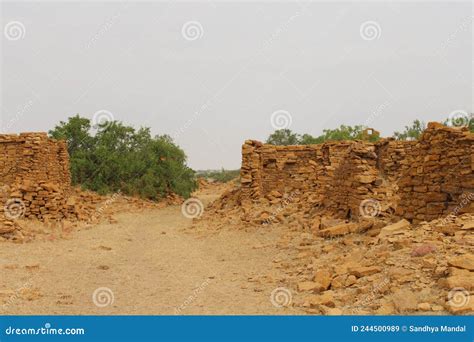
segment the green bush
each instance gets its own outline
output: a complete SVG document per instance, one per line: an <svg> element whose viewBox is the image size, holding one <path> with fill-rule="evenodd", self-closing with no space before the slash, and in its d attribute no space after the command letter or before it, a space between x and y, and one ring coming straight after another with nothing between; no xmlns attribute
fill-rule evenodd
<svg viewBox="0 0 474 342"><path fill-rule="evenodd" d="M405 126L405 127L404 131L400 132L394 132L394 137L398 140L418 140L421 135L426 128L426 124L422 121L418 120L414 120L412 124L409 126Z"/></svg>
<svg viewBox="0 0 474 342"><path fill-rule="evenodd" d="M276 130L267 138L266 142L275 145L297 145L320 144L328 141L351 140L364 140L363 132L366 127L361 125L350 126L340 125L340 128L330 129L323 129L323 134L315 137L309 134L305 134L301 135L293 132L289 129ZM422 121L418 120L414 120L410 125L406 126L402 132L393 132L393 137L399 140L417 140L426 128L426 124ZM444 121L444 125L455 126L467 124L471 132L474 132L474 114L472 113L465 117L461 117L456 123L449 119ZM373 142L381 139L377 136L371 136L368 140Z"/></svg>
<svg viewBox="0 0 474 342"><path fill-rule="evenodd" d="M197 174L200 178L201 177L209 179L212 179L216 181L225 183L226 182L230 181L239 177L240 175L240 169L234 170L228 170L222 169L220 170L212 170L198 171Z"/></svg>
<svg viewBox="0 0 474 342"><path fill-rule="evenodd" d="M267 138L266 143L274 145L296 145L300 144L300 142L301 138L299 134L294 133L289 129L278 129L280 130L276 130Z"/></svg>
<svg viewBox="0 0 474 342"><path fill-rule="evenodd" d="M49 131L50 136L56 139L67 139L70 158L72 183L102 194L120 191L128 195L137 195L144 198L156 200L170 193L175 193L188 198L192 191L197 188L194 171L186 166L186 156L183 150L173 143L172 139L166 135L152 137L149 128L141 128L137 130L118 121L108 122L98 125L97 130L93 135L90 120L77 115L64 122L60 122L53 130Z"/></svg>
<svg viewBox="0 0 474 342"><path fill-rule="evenodd" d="M289 129L276 130L267 138L266 143L274 145L297 145L320 144L329 141L352 140L363 140L363 132L366 127L361 125L352 126L340 125L340 127L333 129L323 129L323 134L319 136L315 137L309 134L305 134L301 135L293 132ZM379 139L378 135L370 138L370 141L375 141Z"/></svg>

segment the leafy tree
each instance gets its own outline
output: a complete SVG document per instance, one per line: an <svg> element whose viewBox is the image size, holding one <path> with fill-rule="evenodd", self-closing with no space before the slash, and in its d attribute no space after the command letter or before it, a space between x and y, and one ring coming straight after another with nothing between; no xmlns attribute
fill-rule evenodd
<svg viewBox="0 0 474 342"><path fill-rule="evenodd" d="M172 192L187 197L197 186L193 170L186 166L186 156L183 150L173 143L172 139L166 135L152 137L149 128L134 129L117 121L100 124L95 135L90 132L90 120L77 115L66 122L62 122L49 132L51 137L68 141L69 147L71 170L73 184L78 184L87 189L93 190L100 193L121 192L130 195L138 195L144 198L153 199L158 199Z"/></svg>
<svg viewBox="0 0 474 342"><path fill-rule="evenodd" d="M309 134L300 135L288 129L278 130L271 134L267 140L267 143L278 145L290 145L299 144L303 145L314 144L320 144L329 141L352 140L362 140L367 138L364 134L365 126L361 125L350 126L342 125L334 129L324 129L322 135L315 137ZM411 125L405 126L405 129L401 132L394 132L393 136L399 140L417 140L426 128L426 124L424 122L417 119ZM474 133L474 115L472 112L468 117L469 123L468 123L470 131ZM448 119L444 123L445 125L458 126L460 122L453 122ZM369 141L376 141L380 139L378 135L369 136ZM463 118L464 122L467 119Z"/></svg>
<svg viewBox="0 0 474 342"><path fill-rule="evenodd" d="M361 125L351 126L342 125L334 129L324 129L322 135L314 137L309 134L300 135L295 133L288 129L278 130L271 134L267 140L267 143L278 145L292 145L299 144L303 145L312 144L319 144L328 141L353 140L360 140L364 139L363 133L366 127ZM378 140L379 136L373 136L369 139L372 141Z"/></svg>
<svg viewBox="0 0 474 342"><path fill-rule="evenodd" d="M412 124L409 126L405 126L405 128L403 132L394 132L394 137L398 140L417 140L425 129L427 125L423 122L419 120L414 120Z"/></svg>
<svg viewBox="0 0 474 342"><path fill-rule="evenodd" d="M303 134L301 137L300 142L298 142L302 145L319 144L324 142L323 138L322 136L316 137L314 137L309 134Z"/></svg>
<svg viewBox="0 0 474 342"><path fill-rule="evenodd" d="M92 145L93 138L90 136L89 131L91 128L90 120L86 118L82 118L77 114L77 115L69 118L68 122L60 121L59 125L53 130L49 131L50 136L56 139L64 139L67 141L68 149L69 154L72 155L81 150L89 149Z"/></svg>
<svg viewBox="0 0 474 342"><path fill-rule="evenodd" d="M300 138L298 134L294 133L289 129L279 129L272 133L268 138L266 142L269 144L276 145L295 145L299 144L299 142Z"/></svg>
<svg viewBox="0 0 474 342"><path fill-rule="evenodd" d="M327 141L352 140L363 139L362 133L366 127L361 125L352 126L340 125L340 127L335 129L323 129L323 135L319 137L323 142Z"/></svg>

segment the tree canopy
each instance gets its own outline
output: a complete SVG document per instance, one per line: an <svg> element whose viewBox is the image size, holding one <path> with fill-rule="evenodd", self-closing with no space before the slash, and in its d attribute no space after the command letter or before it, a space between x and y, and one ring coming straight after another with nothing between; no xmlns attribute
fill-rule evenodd
<svg viewBox="0 0 474 342"><path fill-rule="evenodd" d="M335 129L324 129L322 135L316 137L306 134L301 135L293 132L289 129L283 129L274 131L266 140L267 143L275 145L295 145L318 144L328 141L350 140L363 139L363 132L366 127L361 125L351 126L342 125ZM371 140L378 139L378 137L372 137Z"/></svg>
<svg viewBox="0 0 474 342"><path fill-rule="evenodd" d="M324 129L322 134L316 137L309 134L299 134L287 129L276 130L267 138L266 143L276 145L297 145L320 144L328 141L351 140L361 140L378 141L379 135L364 135L364 130L368 127L361 125L350 126L346 125L341 125L337 128L333 129ZM410 125L405 126L404 130L400 132L396 131L392 136L398 140L417 140L426 128L426 124L422 121L418 120L414 120ZM474 115L470 114L468 117L464 117L453 120L447 119L443 124L453 126L468 125L471 132L474 132Z"/></svg>
<svg viewBox="0 0 474 342"><path fill-rule="evenodd" d="M300 144L300 137L298 134L294 133L289 129L281 129L277 130L268 137L266 142L269 144L278 145L295 145Z"/></svg>
<svg viewBox="0 0 474 342"><path fill-rule="evenodd" d="M394 132L394 137L398 140L417 140L425 129L427 125L423 122L419 120L414 120L412 124L408 126L405 126L405 127L404 131L400 132Z"/></svg>
<svg viewBox="0 0 474 342"><path fill-rule="evenodd" d="M193 170L186 165L186 156L183 150L176 145L169 136L165 135L152 136L149 128L136 129L117 121L103 123L98 125L95 134L92 129L90 120L77 115L64 122L60 122L54 129L49 131L50 136L57 139L65 139L68 143L68 150L70 157L72 183L100 193L120 192L130 195L138 195L142 197L155 200L163 197L172 192L187 197L197 186Z"/></svg>

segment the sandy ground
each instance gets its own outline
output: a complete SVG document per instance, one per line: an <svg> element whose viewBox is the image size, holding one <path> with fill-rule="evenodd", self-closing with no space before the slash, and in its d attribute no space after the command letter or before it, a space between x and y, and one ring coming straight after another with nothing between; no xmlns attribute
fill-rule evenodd
<svg viewBox="0 0 474 342"><path fill-rule="evenodd" d="M184 314L301 314L293 308L280 308L273 306L270 297L276 285L273 281L255 283L254 278L272 271L272 261L282 252L274 246L280 235L278 231L253 232L225 229L220 233L203 235L189 231L192 221L181 214L180 206L173 206L161 209L150 209L138 214L124 213L116 215L117 224L103 224L75 232L69 240L37 241L23 244L1 243L0 248L0 308L0 314L143 314L161 315ZM218 193L197 196L205 203L217 197ZM263 238L267 247L261 248Z"/></svg>

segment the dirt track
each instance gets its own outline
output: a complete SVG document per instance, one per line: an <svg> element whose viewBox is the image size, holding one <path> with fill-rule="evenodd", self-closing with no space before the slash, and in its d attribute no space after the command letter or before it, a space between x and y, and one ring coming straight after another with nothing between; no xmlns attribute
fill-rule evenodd
<svg viewBox="0 0 474 342"><path fill-rule="evenodd" d="M227 229L218 234L210 234L205 237L188 229L192 222L181 214L179 205L161 209L147 210L140 214L124 213L116 216L118 222L114 224L103 224L75 232L69 240L39 241L18 245L4 242L0 251L0 305L1 314L244 314L288 314L301 313L290 308L277 308L271 304L270 295L276 282L256 283L251 278L271 272L273 259L277 257L279 251L274 247L279 235L279 231L249 232ZM107 288L112 291L103 296L96 296L97 306L93 300L93 292L99 288ZM217 197L217 193L199 197L205 203ZM261 248L262 239L271 246Z"/></svg>

